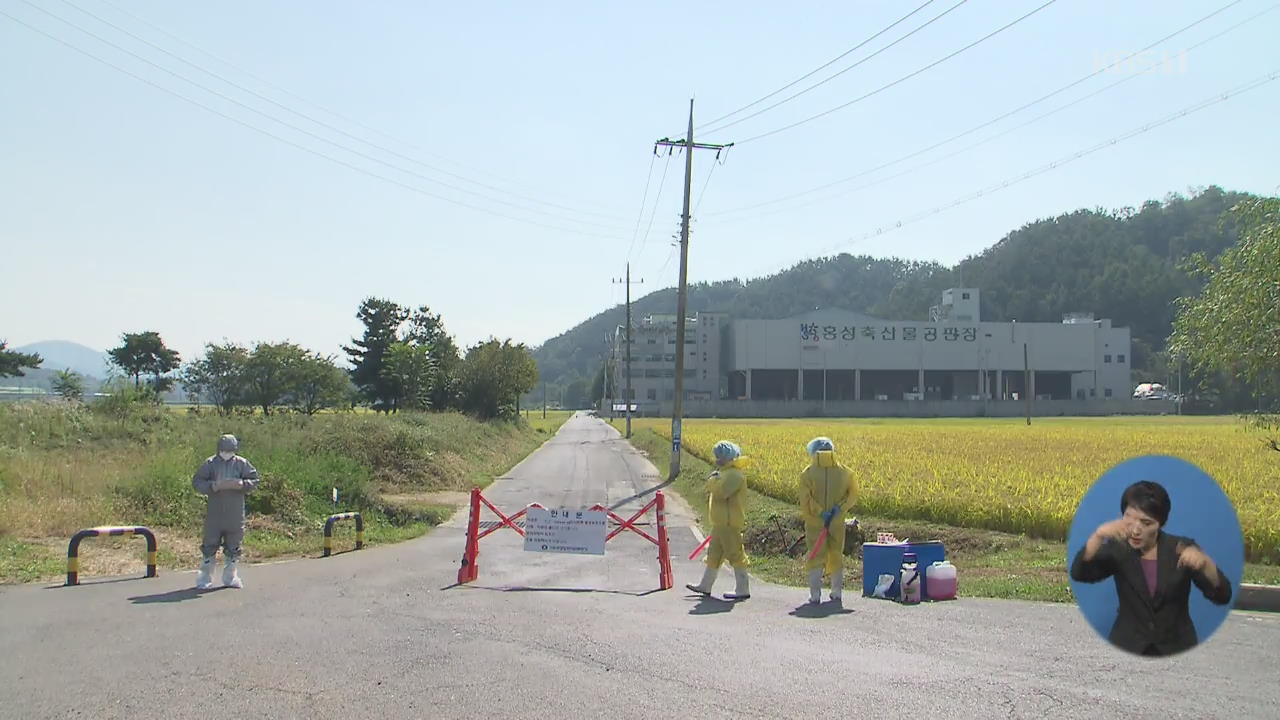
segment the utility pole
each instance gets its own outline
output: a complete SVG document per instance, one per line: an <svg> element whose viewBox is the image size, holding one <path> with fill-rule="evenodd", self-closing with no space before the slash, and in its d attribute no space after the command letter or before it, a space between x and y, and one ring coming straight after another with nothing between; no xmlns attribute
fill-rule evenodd
<svg viewBox="0 0 1280 720"><path fill-rule="evenodd" d="M1178 358L1178 387L1177 391L1178 395L1177 400L1177 414L1182 415L1183 391L1182 384L1183 362L1180 355Z"/></svg>
<svg viewBox="0 0 1280 720"><path fill-rule="evenodd" d="M546 417L547 403L547 384L544 380L543 387L543 399L542 418L545 419Z"/></svg>
<svg viewBox="0 0 1280 720"><path fill-rule="evenodd" d="M680 465L682 406L684 383L684 361L686 350L684 342L687 305L687 267L690 220L690 204L692 173L692 154L694 149L714 149L718 152L733 145L697 144L693 142L693 102L691 98L686 139L682 141L664 138L656 142L656 146L685 147L686 157L680 249L680 261L676 324L675 390L672 417L672 455L668 480L673 480L679 475Z"/></svg>
<svg viewBox="0 0 1280 720"><path fill-rule="evenodd" d="M608 384L608 357L607 353L602 353L601 357L602 361L602 394L600 403L601 413L605 412Z"/></svg>
<svg viewBox="0 0 1280 720"><path fill-rule="evenodd" d="M1030 383L1030 377L1028 355L1028 345L1024 342L1024 385L1023 390L1026 397L1026 422L1029 427L1031 424L1031 411L1032 403Z"/></svg>
<svg viewBox="0 0 1280 720"><path fill-rule="evenodd" d="M624 402L626 406L626 429L625 438L630 439L632 435L632 413L631 409L633 394L631 368L632 326L630 287L632 283L630 278L629 261L626 266L626 275L624 281L626 285L626 330L625 341L627 346L625 356L626 370L626 386L624 394ZM641 279L637 283L642 284L645 280ZM615 283L620 281L614 279Z"/></svg>

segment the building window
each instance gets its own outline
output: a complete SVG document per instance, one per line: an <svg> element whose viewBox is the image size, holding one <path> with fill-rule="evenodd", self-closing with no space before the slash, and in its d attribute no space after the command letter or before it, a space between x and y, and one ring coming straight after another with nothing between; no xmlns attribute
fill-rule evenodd
<svg viewBox="0 0 1280 720"><path fill-rule="evenodd" d="M1104 363L1111 363L1112 361L1112 356L1109 354L1105 354L1104 357Z"/></svg>
<svg viewBox="0 0 1280 720"><path fill-rule="evenodd" d="M657 344L657 340L654 338L648 338L646 342L648 343L646 344Z"/></svg>
<svg viewBox="0 0 1280 720"><path fill-rule="evenodd" d="M707 379L707 370L703 369L702 372L702 379Z"/></svg>
<svg viewBox="0 0 1280 720"><path fill-rule="evenodd" d="M696 369L688 369L684 371L684 375L686 379L696 379Z"/></svg>
<svg viewBox="0 0 1280 720"><path fill-rule="evenodd" d="M966 292L965 292L963 293L962 294L962 299L966 300L970 299L970 293Z"/></svg>
<svg viewBox="0 0 1280 720"><path fill-rule="evenodd" d="M707 343L707 337L704 333L702 336L702 343L705 344Z"/></svg>
<svg viewBox="0 0 1280 720"><path fill-rule="evenodd" d="M657 392L655 388L651 388L647 390L647 399L651 401L656 401L657 397Z"/></svg>
<svg viewBox="0 0 1280 720"><path fill-rule="evenodd" d="M1104 396L1107 398L1111 398L1113 396L1112 389L1110 388L1105 388L1104 392Z"/></svg>
<svg viewBox="0 0 1280 720"><path fill-rule="evenodd" d="M670 401L674 399L674 389L664 389L664 400Z"/></svg>
<svg viewBox="0 0 1280 720"><path fill-rule="evenodd" d="M1126 362L1126 358L1125 354L1118 354L1117 357L1117 362L1122 364Z"/></svg>

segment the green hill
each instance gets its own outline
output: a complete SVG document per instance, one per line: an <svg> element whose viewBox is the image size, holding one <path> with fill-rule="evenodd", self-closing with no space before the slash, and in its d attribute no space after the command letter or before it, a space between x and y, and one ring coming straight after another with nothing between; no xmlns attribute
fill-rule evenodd
<svg viewBox="0 0 1280 720"><path fill-rule="evenodd" d="M1181 261L1196 251L1214 257L1236 241L1235 231L1219 222L1226 209L1252 196L1211 186L1186 195L1171 194L1162 201L1149 200L1139 208L1081 210L1032 222L1016 229L985 250L951 267L936 263L843 254L804 261L769 277L689 285L688 311L723 311L737 317L783 318L817 307L837 307L887 318L923 320L947 287L977 287L982 291L983 319L1057 323L1067 312L1092 312L1133 330L1135 371L1165 378L1165 360L1159 355L1171 330L1175 298L1198 291L1198 283L1179 269ZM625 308L619 305L597 314L540 346L534 353L551 398L571 382L589 383L598 373L606 336L625 321ZM666 288L633 301L633 316L675 312L676 290Z"/></svg>

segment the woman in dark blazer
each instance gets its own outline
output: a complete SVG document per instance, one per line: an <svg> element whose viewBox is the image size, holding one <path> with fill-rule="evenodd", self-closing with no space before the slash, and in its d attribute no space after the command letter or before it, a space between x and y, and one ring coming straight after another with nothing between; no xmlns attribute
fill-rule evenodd
<svg viewBox="0 0 1280 720"><path fill-rule="evenodd" d="M1069 576L1074 580L1093 584L1114 576L1119 611L1108 639L1116 646L1139 655L1166 656L1182 652L1198 644L1197 634L1189 612L1189 602L1192 582L1213 603L1226 606L1232 598L1231 583L1213 561L1192 539L1163 532L1171 507L1169 495L1160 484L1141 480L1128 487L1121 498L1121 517L1099 526L1073 560Z"/></svg>

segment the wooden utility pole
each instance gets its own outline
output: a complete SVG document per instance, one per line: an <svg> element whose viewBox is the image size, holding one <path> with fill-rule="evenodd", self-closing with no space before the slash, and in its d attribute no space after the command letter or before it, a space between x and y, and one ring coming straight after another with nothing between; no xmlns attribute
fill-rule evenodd
<svg viewBox="0 0 1280 720"><path fill-rule="evenodd" d="M657 141L656 146L683 147L686 153L683 205L680 247L680 259L676 322L675 392L673 405L671 437L672 441L672 455L668 480L674 480L680 473L682 410L684 386L684 359L687 351L684 344L685 330L685 318L687 311L687 268L690 221L690 209L692 170L692 154L694 149L714 149L718 152L733 145L697 144L693 143L693 102L691 98L686 139L682 141L665 138Z"/></svg>
<svg viewBox="0 0 1280 720"><path fill-rule="evenodd" d="M624 393L624 401L626 405L626 430L625 437L629 439L632 435L632 414L631 407L633 400L633 391L631 377L632 322L630 288L632 284L628 262L626 266L626 272L625 279L620 281L615 279L614 282L624 282L626 286L626 326L625 341L627 346L625 356L626 387ZM644 280L640 279L636 283L643 284Z"/></svg>

